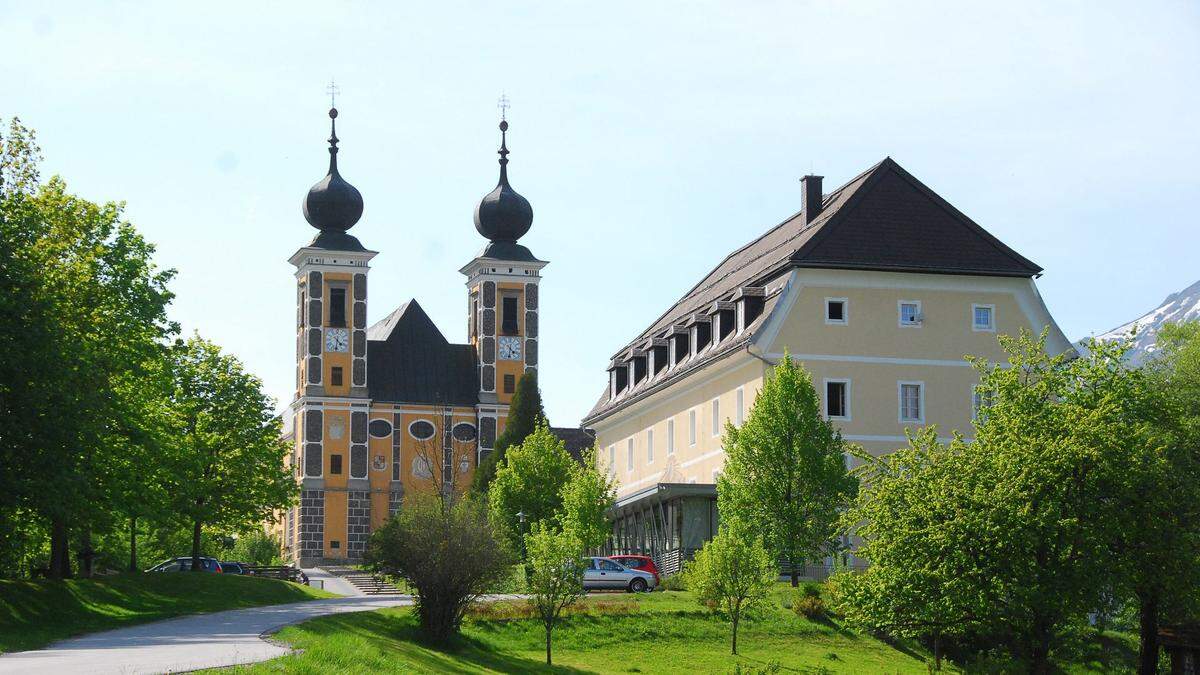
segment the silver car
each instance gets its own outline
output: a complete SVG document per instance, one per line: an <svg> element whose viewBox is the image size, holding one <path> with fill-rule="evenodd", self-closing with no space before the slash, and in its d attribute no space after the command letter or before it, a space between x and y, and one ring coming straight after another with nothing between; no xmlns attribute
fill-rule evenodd
<svg viewBox="0 0 1200 675"><path fill-rule="evenodd" d="M624 566L614 560L604 557L591 557L583 559L584 573L583 586L587 590L623 589L632 592L641 592L652 590L655 586L656 581L652 574Z"/></svg>

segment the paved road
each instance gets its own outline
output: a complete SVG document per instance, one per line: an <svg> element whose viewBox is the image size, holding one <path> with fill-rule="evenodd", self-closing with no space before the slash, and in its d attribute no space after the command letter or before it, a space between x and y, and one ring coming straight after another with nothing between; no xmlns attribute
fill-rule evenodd
<svg viewBox="0 0 1200 675"><path fill-rule="evenodd" d="M411 597L399 596L388 598L356 597L335 598L190 616L88 635L55 643L46 649L0 655L0 673L47 674L85 673L89 675L173 672L257 662L285 655L290 650L260 639L262 634L289 624L331 614L362 611L411 604Z"/></svg>

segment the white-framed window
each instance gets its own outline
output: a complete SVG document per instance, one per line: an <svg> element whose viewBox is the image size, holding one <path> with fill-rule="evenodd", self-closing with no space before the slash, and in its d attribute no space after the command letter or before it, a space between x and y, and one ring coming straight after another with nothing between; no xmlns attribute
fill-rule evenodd
<svg viewBox="0 0 1200 675"><path fill-rule="evenodd" d="M652 464L654 460L654 434L653 429L648 429L646 432L647 460L647 464Z"/></svg>
<svg viewBox="0 0 1200 675"><path fill-rule="evenodd" d="M898 386L898 392L899 422L924 423L924 383L915 381L899 381Z"/></svg>
<svg viewBox="0 0 1200 675"><path fill-rule="evenodd" d="M721 432L720 416L720 403L719 399L713 399L711 403L711 418L711 432L714 437L719 436Z"/></svg>
<svg viewBox="0 0 1200 675"><path fill-rule="evenodd" d="M697 419L697 414L695 409L689 410L689 429L688 436L689 446L696 446Z"/></svg>
<svg viewBox="0 0 1200 675"><path fill-rule="evenodd" d="M745 415L744 400L744 388L740 387L736 391L736 424L740 427L744 422Z"/></svg>
<svg viewBox="0 0 1200 675"><path fill-rule="evenodd" d="M898 325L901 327L919 327L923 322L922 306L921 301L913 300L900 300L898 303Z"/></svg>
<svg viewBox="0 0 1200 675"><path fill-rule="evenodd" d="M675 430L674 419L667 420L667 455L673 455L675 450Z"/></svg>
<svg viewBox="0 0 1200 675"><path fill-rule="evenodd" d="M632 472L634 467L634 438L630 437L627 441L627 472Z"/></svg>
<svg viewBox="0 0 1200 675"><path fill-rule="evenodd" d="M615 476L616 471L615 456L615 445L610 445L608 448L608 465L609 473Z"/></svg>
<svg viewBox="0 0 1200 675"><path fill-rule="evenodd" d="M995 305L989 304L973 304L971 313L972 317L972 330L978 332L995 332Z"/></svg>
<svg viewBox="0 0 1200 675"><path fill-rule="evenodd" d="M825 323L829 325L846 325L848 322L848 298L838 298L826 297L824 302L825 306Z"/></svg>
<svg viewBox="0 0 1200 675"><path fill-rule="evenodd" d="M851 417L851 383L850 379L826 378L824 382L825 398L825 413L826 419L850 421Z"/></svg>
<svg viewBox="0 0 1200 675"><path fill-rule="evenodd" d="M971 391L972 411L972 420L982 420L986 418L986 409L990 402L988 393L981 389L979 385L972 385Z"/></svg>

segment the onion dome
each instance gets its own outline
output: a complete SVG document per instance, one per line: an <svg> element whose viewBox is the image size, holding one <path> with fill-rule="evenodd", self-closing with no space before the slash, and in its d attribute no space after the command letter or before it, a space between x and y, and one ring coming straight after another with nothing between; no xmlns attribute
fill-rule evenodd
<svg viewBox="0 0 1200 675"><path fill-rule="evenodd" d="M358 190L342 178L337 167L338 139L336 135L336 120L338 113L337 108L330 108L329 115L331 122L331 136L328 141L330 158L327 176L311 187L302 204L302 209L305 219L322 233L318 238L327 233L334 235L340 234L351 228L361 217L363 210L363 199Z"/></svg>
<svg viewBox="0 0 1200 675"><path fill-rule="evenodd" d="M528 201L509 185L507 174L508 155L509 151L506 146L507 121L502 120L499 127L502 132L502 144L499 152L500 175L497 187L481 199L475 210L474 217L475 227L480 234L493 242L502 243L514 243L530 229L533 217L532 209Z"/></svg>

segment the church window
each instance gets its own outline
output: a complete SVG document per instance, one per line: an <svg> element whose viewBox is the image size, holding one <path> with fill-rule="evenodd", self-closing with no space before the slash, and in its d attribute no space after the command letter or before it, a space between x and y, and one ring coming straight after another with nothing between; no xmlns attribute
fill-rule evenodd
<svg viewBox="0 0 1200 675"><path fill-rule="evenodd" d="M335 550L340 549L340 541L338 540L330 540L329 544L331 549Z"/></svg>
<svg viewBox="0 0 1200 675"><path fill-rule="evenodd" d="M337 327L346 327L346 288L330 288L329 325Z"/></svg>
<svg viewBox="0 0 1200 675"><path fill-rule="evenodd" d="M340 475L342 472L342 456L339 454L332 454L330 457L330 471L331 475Z"/></svg>
<svg viewBox="0 0 1200 675"><path fill-rule="evenodd" d="M331 386L343 386L343 367L331 367Z"/></svg>
<svg viewBox="0 0 1200 675"><path fill-rule="evenodd" d="M514 393L515 389L515 375L511 374L505 374L503 382L504 393L510 394Z"/></svg>
<svg viewBox="0 0 1200 675"><path fill-rule="evenodd" d="M426 420L419 420L412 422L409 426L409 433L414 439L423 441L431 439L435 434L435 429L432 423Z"/></svg>
<svg viewBox="0 0 1200 675"><path fill-rule="evenodd" d="M502 298L502 319L501 332L506 335L516 335L518 332L518 298L515 296L506 296Z"/></svg>
<svg viewBox="0 0 1200 675"><path fill-rule="evenodd" d="M370 422L368 428L371 436L377 438L385 438L390 436L392 432L392 426L387 420L381 419L375 419Z"/></svg>

